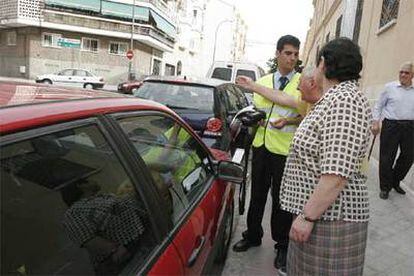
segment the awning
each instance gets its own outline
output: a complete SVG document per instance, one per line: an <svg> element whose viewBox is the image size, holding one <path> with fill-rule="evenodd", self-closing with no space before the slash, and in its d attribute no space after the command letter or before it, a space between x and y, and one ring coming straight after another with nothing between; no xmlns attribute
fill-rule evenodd
<svg viewBox="0 0 414 276"><path fill-rule="evenodd" d="M89 1L81 0L45 0L45 5L50 5L64 7L77 9L91 11L95 12L99 12L100 10L100 0L87 0Z"/></svg>
<svg viewBox="0 0 414 276"><path fill-rule="evenodd" d="M125 4L121 3L117 3L109 1L102 1L102 14L105 15L113 16L122 18L126 18L132 20L132 5ZM135 6L134 15L134 19L139 20L148 21L149 17L149 9L145 7L141 7Z"/></svg>
<svg viewBox="0 0 414 276"><path fill-rule="evenodd" d="M176 28L170 23L162 17L152 10L150 10L150 13L156 24L156 28L157 28L169 35L173 37L177 36L176 35Z"/></svg>

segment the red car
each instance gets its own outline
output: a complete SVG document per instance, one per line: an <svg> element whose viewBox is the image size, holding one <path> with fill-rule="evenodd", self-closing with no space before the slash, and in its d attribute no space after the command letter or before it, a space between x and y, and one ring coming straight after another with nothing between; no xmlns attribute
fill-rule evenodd
<svg viewBox="0 0 414 276"><path fill-rule="evenodd" d="M40 275L142 274L206 274L215 261L221 262L225 259L232 230L234 185L230 182L242 182L243 168L228 160L228 153L208 149L188 125L169 109L157 103L112 93L93 91L63 89L52 87L0 82L1 231L2 235L1 258L1 275Z"/></svg>
<svg viewBox="0 0 414 276"><path fill-rule="evenodd" d="M118 84L118 85L117 89L119 93L128 94L133 94L133 90L139 88L143 83L143 81L140 81L136 80L134 81L125 82Z"/></svg>

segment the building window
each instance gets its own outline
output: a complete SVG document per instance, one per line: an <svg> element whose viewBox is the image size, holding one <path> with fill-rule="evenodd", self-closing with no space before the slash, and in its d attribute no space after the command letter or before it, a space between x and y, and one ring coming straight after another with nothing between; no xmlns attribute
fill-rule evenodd
<svg viewBox="0 0 414 276"><path fill-rule="evenodd" d="M399 0L383 0L382 9L381 14L379 27L381 28L388 23L397 18L398 14L399 4Z"/></svg>
<svg viewBox="0 0 414 276"><path fill-rule="evenodd" d="M180 76L182 73L182 63L183 62L179 61L177 63L177 76Z"/></svg>
<svg viewBox="0 0 414 276"><path fill-rule="evenodd" d="M197 26L197 10L193 10L193 16L192 20L193 28L196 24Z"/></svg>
<svg viewBox="0 0 414 276"><path fill-rule="evenodd" d="M83 37L82 40L82 44L81 49L85 51L96 52L98 52L98 41L97 39L87 38Z"/></svg>
<svg viewBox="0 0 414 276"><path fill-rule="evenodd" d="M315 59L316 63L315 63L317 67L319 63L319 54L320 48L318 44L316 51L316 58Z"/></svg>
<svg viewBox="0 0 414 276"><path fill-rule="evenodd" d="M15 31L11 31L13 32L7 32L7 45L10 46L14 46L16 45L17 35Z"/></svg>
<svg viewBox="0 0 414 276"><path fill-rule="evenodd" d="M336 28L335 37L336 38L340 37L341 33L341 29L342 21L343 16L341 15L337 20L336 24Z"/></svg>
<svg viewBox="0 0 414 276"><path fill-rule="evenodd" d="M165 64L165 76L174 76L175 74L175 66L170 64Z"/></svg>
<svg viewBox="0 0 414 276"><path fill-rule="evenodd" d="M364 0L358 0L357 8L356 12L354 28L353 37L353 41L358 44L360 29L362 17L363 8Z"/></svg>
<svg viewBox="0 0 414 276"><path fill-rule="evenodd" d="M62 36L61 34L43 33L42 36L42 46L47 47L59 47L58 45L58 41Z"/></svg>
<svg viewBox="0 0 414 276"><path fill-rule="evenodd" d="M110 42L109 47L109 52L110 54L121 55L125 55L127 51L128 47L128 44L126 43L114 42Z"/></svg>
<svg viewBox="0 0 414 276"><path fill-rule="evenodd" d="M161 75L161 62L162 64L161 60L157 59L154 58L153 60L153 64L152 75Z"/></svg>

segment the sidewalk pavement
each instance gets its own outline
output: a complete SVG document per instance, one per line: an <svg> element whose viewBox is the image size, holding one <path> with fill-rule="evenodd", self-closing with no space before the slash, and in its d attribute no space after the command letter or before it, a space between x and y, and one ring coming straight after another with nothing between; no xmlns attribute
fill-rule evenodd
<svg viewBox="0 0 414 276"><path fill-rule="evenodd" d="M408 192L404 196L391 191L388 200L379 199L378 169L378 161L371 158L368 179L371 219L369 225L368 240L366 254L364 273L365 276L410 276L414 275L414 191L407 189L408 185L401 185ZM232 252L231 246L241 238L241 234L246 228L246 218L249 196L248 194L246 205L246 213L242 216L235 217L235 227L227 260L222 275L276 275L277 271L273 266L273 262L275 255L273 247L274 243L271 238L270 229L270 221L271 197L268 198L265 214L263 220L263 226L265 233L260 247L254 247L245 252Z"/></svg>
<svg viewBox="0 0 414 276"><path fill-rule="evenodd" d="M17 82L33 84L35 83L35 80L31 79L19 78L6 77L0 76L0 81ZM117 85L105 84L103 88L99 90L103 90L111 92L117 92ZM64 87L74 88L73 87L75 86L68 85ZM64 86L63 84L62 86Z"/></svg>

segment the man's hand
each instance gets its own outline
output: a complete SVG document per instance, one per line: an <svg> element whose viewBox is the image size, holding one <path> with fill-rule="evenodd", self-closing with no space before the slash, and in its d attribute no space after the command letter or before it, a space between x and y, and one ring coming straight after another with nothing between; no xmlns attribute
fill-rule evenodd
<svg viewBox="0 0 414 276"><path fill-rule="evenodd" d="M273 121L269 121L270 125L275 128L280 129L287 125L288 124L288 120L285 118L280 118L278 119Z"/></svg>
<svg viewBox="0 0 414 276"><path fill-rule="evenodd" d="M254 82L250 77L244 76L238 76L235 81L237 85L239 85L246 89L251 90L253 90L254 86Z"/></svg>
<svg viewBox="0 0 414 276"><path fill-rule="evenodd" d="M380 122L378 121L374 121L371 126L371 131L373 135L377 135L380 131Z"/></svg>
<svg viewBox="0 0 414 276"><path fill-rule="evenodd" d="M304 242L308 241L310 235L314 226L314 223L305 220L299 216L294 220L294 221L291 227L289 235L289 238L294 241L299 242Z"/></svg>

